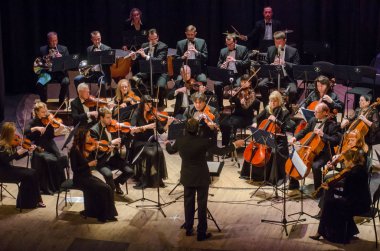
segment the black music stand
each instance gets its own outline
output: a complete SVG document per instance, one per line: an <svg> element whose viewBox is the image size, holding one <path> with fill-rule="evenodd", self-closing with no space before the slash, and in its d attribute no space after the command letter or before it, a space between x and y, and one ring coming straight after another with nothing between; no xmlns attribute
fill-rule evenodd
<svg viewBox="0 0 380 251"><path fill-rule="evenodd" d="M207 66L207 70L209 79L216 81L219 81L223 83L230 83L235 81L235 76L233 71L232 70L224 69L218 68L220 67ZM231 80L232 77L232 82Z"/></svg>
<svg viewBox="0 0 380 251"><path fill-rule="evenodd" d="M180 75L180 70L183 65L186 64L190 67L192 75L198 75L202 73L202 69L201 60L197 59L190 59L186 60L179 58L173 60L173 72L175 76Z"/></svg>
<svg viewBox="0 0 380 251"><path fill-rule="evenodd" d="M319 68L312 65L294 65L293 68L293 75L295 80L302 80L302 83L304 83L305 92L305 96L308 96L309 92L310 89L314 89L314 87L310 88L309 87L309 83L313 83L316 78L320 75L320 70Z"/></svg>
<svg viewBox="0 0 380 251"><path fill-rule="evenodd" d="M152 59L152 57L150 57L150 60L139 60L139 68L141 73L148 73L150 74L150 78L151 96L153 96L153 74L156 73L167 73L168 69L167 65L167 61L163 60Z"/></svg>
<svg viewBox="0 0 380 251"><path fill-rule="evenodd" d="M313 66L317 67L318 73L319 71L321 75L324 75L330 78L334 77L334 69L335 65L332 63L325 61L316 61L318 62L313 62Z"/></svg>
<svg viewBox="0 0 380 251"><path fill-rule="evenodd" d="M80 61L79 54L74 54L65 56L59 57L57 57L52 59L52 68L51 72L63 72L69 70L78 68Z"/></svg>
<svg viewBox="0 0 380 251"><path fill-rule="evenodd" d="M280 91L281 81L281 80L284 76L284 74L283 69L281 65L260 65L261 69L259 73L258 74L259 77L263 78L267 78L271 81L274 82L276 79L277 81L277 90Z"/></svg>

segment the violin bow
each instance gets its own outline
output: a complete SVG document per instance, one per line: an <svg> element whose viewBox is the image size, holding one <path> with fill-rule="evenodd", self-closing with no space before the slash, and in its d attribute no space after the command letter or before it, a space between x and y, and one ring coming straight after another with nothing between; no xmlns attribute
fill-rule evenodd
<svg viewBox="0 0 380 251"><path fill-rule="evenodd" d="M53 118L51 119L55 119L54 118L58 112L58 110L59 112L62 107L64 103L63 101L62 103L58 108L53 115ZM45 131L46 129L49 125L51 123L48 123L45 127ZM49 114L50 116L50 113Z"/></svg>
<svg viewBox="0 0 380 251"><path fill-rule="evenodd" d="M236 35L240 36L241 35L240 32L238 32L236 28L232 25L230 25L233 30L235 31Z"/></svg>
<svg viewBox="0 0 380 251"><path fill-rule="evenodd" d="M99 150L99 146L98 146L95 153L95 160L97 160L97 158ZM102 135L105 128L106 127L102 127L102 128L99 138L99 142L101 139ZM100 121L99 123L101 123Z"/></svg>

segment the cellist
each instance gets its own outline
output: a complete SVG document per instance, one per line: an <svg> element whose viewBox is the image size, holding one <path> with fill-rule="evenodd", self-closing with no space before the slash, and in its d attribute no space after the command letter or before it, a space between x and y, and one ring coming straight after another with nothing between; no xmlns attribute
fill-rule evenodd
<svg viewBox="0 0 380 251"><path fill-rule="evenodd" d="M272 169L273 163L273 154L271 154L271 158L267 161L266 159L265 168L252 168L252 178L256 180L261 180L265 179L273 184L280 184L279 181L284 181L285 173L284 168L285 162L289 154L288 151L288 146L286 136L285 134L289 126L290 118L290 112L283 105L283 99L281 93L277 91L273 91L269 97L269 103L262 112L260 112L257 116L253 118L253 122L252 127L256 128L266 119L274 123L281 128L281 133L275 136L277 147L277 153L276 157L277 163L277 169ZM244 178L250 177L250 162L244 161L241 172L241 177ZM266 171L264 175L264 170Z"/></svg>
<svg viewBox="0 0 380 251"><path fill-rule="evenodd" d="M308 122L307 126L288 141L292 144L304 138L308 133L313 131L317 135L318 135L325 144L323 150L317 155L316 155L312 164L312 168L314 181L314 186L316 190L322 183L322 168L331 158L334 153L334 148L332 148L340 143L341 135L339 131L339 127L334 119L329 116L330 111L328 105L322 102L317 105L314 112L315 116ZM292 178L290 180L289 189L299 189L299 182Z"/></svg>

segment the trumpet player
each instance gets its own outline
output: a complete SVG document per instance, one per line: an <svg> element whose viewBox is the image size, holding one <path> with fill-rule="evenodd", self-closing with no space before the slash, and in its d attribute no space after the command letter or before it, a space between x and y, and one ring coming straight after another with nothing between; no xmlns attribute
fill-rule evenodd
<svg viewBox="0 0 380 251"><path fill-rule="evenodd" d="M234 84L234 86L240 86L240 79L243 74L247 73L250 66L250 62L248 56L248 51L247 47L240 45L236 43L236 34L228 34L225 39L226 47L221 49L217 66L220 68L225 69L232 70L234 73L234 78L232 78L230 83L215 82L214 86L215 94L216 94L219 107L219 111L222 111L223 107L223 88L227 85Z"/></svg>
<svg viewBox="0 0 380 251"><path fill-rule="evenodd" d="M44 59L46 67L42 67L45 68L39 72L38 81L37 79L36 89L41 101L46 103L47 99L47 84L53 82L57 82L61 84L61 87L59 95L59 104L61 105L64 101L67 95L69 83L69 79L66 71L64 72L49 72L47 65L53 58L65 56L69 55L68 47L58 44L58 36L56 32L52 31L47 34L47 45L41 46L39 50L39 56Z"/></svg>

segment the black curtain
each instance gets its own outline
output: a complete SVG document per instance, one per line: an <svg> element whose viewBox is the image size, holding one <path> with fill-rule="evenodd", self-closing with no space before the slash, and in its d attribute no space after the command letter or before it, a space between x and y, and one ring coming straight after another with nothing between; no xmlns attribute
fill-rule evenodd
<svg viewBox="0 0 380 251"><path fill-rule="evenodd" d="M158 29L160 40L168 44L170 48L175 48L176 42L185 37L184 30L187 25L192 24L197 27L199 37L206 39L209 51L209 65L216 65L220 49L224 47L224 41L223 32L232 31L231 24L243 34L247 34L253 27L255 21L262 19L262 11L264 6L271 5L274 12L274 18L281 20L284 28L295 30L288 37L288 43L294 43L302 54L302 45L305 40L325 41L331 44L331 61L336 64L367 65L380 50L380 1L374 0L271 0L263 1L241 0L119 0L84 0L80 1L68 0L55 1L41 0L3 0L0 11L2 24L3 50L5 77L5 88L8 93L29 92L34 90L36 77L32 70L32 64L37 54L38 48L46 42L46 33L53 30L57 32L60 44L68 46L70 53L78 53L85 54L85 49L90 43L90 31L99 30L102 34L102 42L114 48L120 48L122 44L122 28L131 8L138 7L143 11L143 23Z"/></svg>
<svg viewBox="0 0 380 251"><path fill-rule="evenodd" d="M0 121L1 123L4 119L4 96L5 98L4 91L5 91L4 84L4 75L3 60L3 56L2 58L3 53L2 40L1 23L1 12L0 14L0 56L1 54L0 59Z"/></svg>

